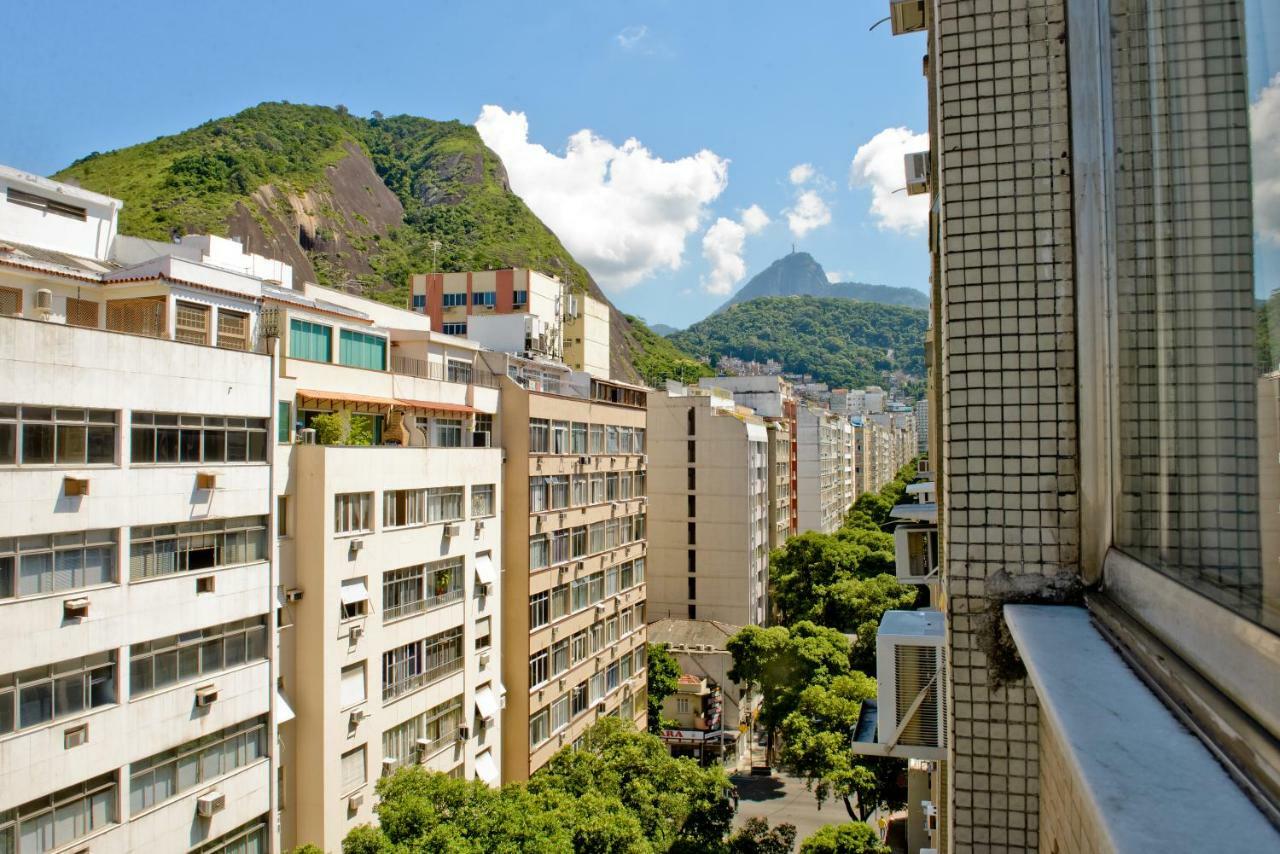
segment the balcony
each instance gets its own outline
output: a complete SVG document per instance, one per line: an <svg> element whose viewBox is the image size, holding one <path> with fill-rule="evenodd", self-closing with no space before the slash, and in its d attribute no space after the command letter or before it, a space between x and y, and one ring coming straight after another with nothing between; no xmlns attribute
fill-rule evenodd
<svg viewBox="0 0 1280 854"><path fill-rule="evenodd" d="M446 366L438 363L392 354L391 359L391 367L392 373L416 378L471 385L495 389L499 387L498 377L481 364L467 364L451 363Z"/></svg>

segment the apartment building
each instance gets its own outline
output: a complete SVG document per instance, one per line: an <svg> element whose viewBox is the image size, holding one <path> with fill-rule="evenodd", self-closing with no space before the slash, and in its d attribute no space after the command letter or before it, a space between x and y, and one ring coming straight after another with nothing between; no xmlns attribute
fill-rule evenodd
<svg viewBox="0 0 1280 854"><path fill-rule="evenodd" d="M373 785L380 776L410 764L496 785L500 782L501 720L502 451L494 436L499 394L496 380L478 361L478 345L434 332L421 315L308 285L298 292L265 287L264 302L279 336L275 390L278 412L275 482L281 591L279 620L282 690L297 717L281 724L281 841L284 848L308 842L336 851L352 827L374 820Z"/></svg>
<svg viewBox="0 0 1280 854"><path fill-rule="evenodd" d="M267 851L275 776L272 733L283 709L277 700L271 638L275 607L270 459L273 410L270 361L256 336L258 305L235 290L244 275L196 261L185 263L181 279L123 263L114 253L119 201L0 166L0 482L0 706L0 851ZM206 322L204 339L196 340L188 321L199 314Z"/></svg>
<svg viewBox="0 0 1280 854"><path fill-rule="evenodd" d="M1280 56L1261 36L1278 24L1274 6L1230 0L1012 1L997 9L931 0L891 5L894 32L922 32L930 107L930 152L907 156L909 171L930 192L933 294L930 465L937 477L941 611L887 615L879 628L878 721L860 720L858 741L864 752L905 757L916 781L912 810L930 829L925 847L948 852L1258 851L1279 849L1280 720L1275 500L1276 358L1255 341L1258 286L1270 264L1268 191L1259 176L1275 175L1280 152L1265 134Z"/></svg>
<svg viewBox="0 0 1280 854"><path fill-rule="evenodd" d="M802 403L797 408L797 502L798 532L812 531L832 533L839 528L852 501L844 502L851 489L847 482L855 477L851 459L848 474L844 462L846 442L844 424L850 423L843 417L810 403Z"/></svg>
<svg viewBox="0 0 1280 854"><path fill-rule="evenodd" d="M483 351L481 360L500 381L498 433L504 450L503 483L502 681L506 690L501 771L503 782L524 780L603 715L616 715L642 726L647 714L645 680L647 519L646 388L599 379L554 362Z"/></svg>
<svg viewBox="0 0 1280 854"><path fill-rule="evenodd" d="M929 422L929 399L925 397L917 401L914 409L916 428L916 453L921 454L928 454Z"/></svg>
<svg viewBox="0 0 1280 854"><path fill-rule="evenodd" d="M492 271L416 274L410 277L412 309L429 316L432 330L468 338L491 350L549 358L606 380L610 374L610 306L584 293L572 292L561 280L524 267Z"/></svg>
<svg viewBox="0 0 1280 854"><path fill-rule="evenodd" d="M797 400L790 382L775 373L705 378L699 379L699 388L725 390L732 394L735 402L748 407L763 419L777 438L770 445L770 468L777 473L773 483L774 492L771 501L771 550L780 547L786 538L798 532L797 504L795 498L798 485L798 470L796 416Z"/></svg>
<svg viewBox="0 0 1280 854"><path fill-rule="evenodd" d="M689 388L671 380L665 391L648 394L649 492L650 497L648 598L650 615L655 619L667 617L714 620L735 625L764 625L767 619L768 557L771 539L770 514L772 478L768 460L770 435L764 421L721 389Z"/></svg>

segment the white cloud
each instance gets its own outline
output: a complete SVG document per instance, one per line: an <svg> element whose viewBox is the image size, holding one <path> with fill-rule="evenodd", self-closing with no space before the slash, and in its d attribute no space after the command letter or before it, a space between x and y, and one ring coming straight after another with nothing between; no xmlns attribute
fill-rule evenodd
<svg viewBox="0 0 1280 854"><path fill-rule="evenodd" d="M850 166L850 187L870 187L872 194L870 212L876 218L879 229L909 233L919 233L928 225L928 194L909 196L905 190L904 158L907 153L928 150L928 134L916 134L904 127L883 129L857 150Z"/></svg>
<svg viewBox="0 0 1280 854"><path fill-rule="evenodd" d="M647 25L634 25L623 28L615 37L616 42L625 50L631 50L637 48L648 35Z"/></svg>
<svg viewBox="0 0 1280 854"><path fill-rule="evenodd" d="M812 180L815 175L815 170L811 163L802 163L793 167L789 172L789 179L792 184L797 186L805 184Z"/></svg>
<svg viewBox="0 0 1280 854"><path fill-rule="evenodd" d="M633 137L619 146L584 129L570 136L562 156L528 140L527 115L486 104L475 124L484 142L502 158L514 190L559 237L568 249L604 286L617 290L628 288L661 270L680 269L687 237L699 228L707 213L707 206L723 192L728 182L728 161L706 149L671 162L656 156Z"/></svg>
<svg viewBox="0 0 1280 854"><path fill-rule="evenodd" d="M761 232L770 222L770 217L757 205L753 205L742 212L740 222L721 216L705 233L702 240L702 253L711 266L710 273L701 279L703 287L708 293L722 295L730 293L733 286L745 276L746 268L742 255L746 237Z"/></svg>
<svg viewBox="0 0 1280 854"><path fill-rule="evenodd" d="M825 276L828 282L833 284L841 282L844 280L844 274L837 271L825 271Z"/></svg>
<svg viewBox="0 0 1280 854"><path fill-rule="evenodd" d="M789 228L795 237L802 239L807 233L831 222L831 212L825 200L814 190L806 190L798 195L793 206L785 210Z"/></svg>
<svg viewBox="0 0 1280 854"><path fill-rule="evenodd" d="M1253 152L1253 166L1255 230L1263 242L1280 247L1280 74L1276 74L1260 93L1258 98L1251 106L1251 137Z"/></svg>

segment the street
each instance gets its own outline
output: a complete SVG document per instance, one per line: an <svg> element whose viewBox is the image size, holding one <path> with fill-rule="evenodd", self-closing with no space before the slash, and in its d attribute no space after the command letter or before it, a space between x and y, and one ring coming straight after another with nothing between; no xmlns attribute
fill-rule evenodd
<svg viewBox="0 0 1280 854"><path fill-rule="evenodd" d="M806 789L802 780L776 773L769 777L738 774L731 778L739 794L738 812L735 818L735 826L740 826L753 816L767 819L771 827L782 822L792 823L797 829L797 843L824 825L844 823L850 820L841 800L825 801L820 811L816 798Z"/></svg>

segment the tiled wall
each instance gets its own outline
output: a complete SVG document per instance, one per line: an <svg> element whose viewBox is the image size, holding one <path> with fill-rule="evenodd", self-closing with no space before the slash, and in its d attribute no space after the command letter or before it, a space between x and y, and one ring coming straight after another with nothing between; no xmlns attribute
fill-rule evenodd
<svg viewBox="0 0 1280 854"><path fill-rule="evenodd" d="M945 564L954 743L950 782L954 796L949 835L953 852L1039 851L1040 739L1035 692L1014 670L997 667L988 653L999 646L1000 602L1055 594L1078 575L1079 538L1075 390L1075 325L1072 260L1071 181L1064 0L935 0L937 115L938 129L944 412Z"/></svg>

